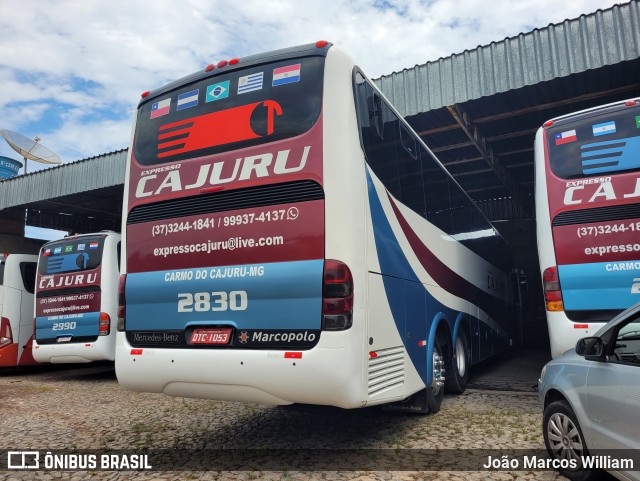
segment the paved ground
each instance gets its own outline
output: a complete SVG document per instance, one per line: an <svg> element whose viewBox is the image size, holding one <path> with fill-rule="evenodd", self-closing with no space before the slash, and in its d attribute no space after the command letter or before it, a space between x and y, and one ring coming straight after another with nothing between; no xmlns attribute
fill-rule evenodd
<svg viewBox="0 0 640 481"><path fill-rule="evenodd" d="M542 368L550 359L550 352L546 350L522 350L501 357L495 360L481 364L473 369L470 374L469 388L484 390L495 390L529 392L537 392L537 384Z"/></svg>
<svg viewBox="0 0 640 481"><path fill-rule="evenodd" d="M132 450L137 453L148 452L168 470L160 471L32 472L0 471L0 479L94 479L115 480L133 479L318 480L335 481L351 479L412 481L437 479L462 480L565 479L554 472L529 470L492 471L481 469L488 453L499 458L502 449L539 450L543 448L541 429L541 410L534 390L546 353L522 353L475 370L465 395L445 397L442 409L437 415L422 416L383 412L376 408L346 411L334 408L306 406L279 407L178 398L126 391L117 384L112 366L41 368L31 371L17 370L0 373L0 450L91 450L78 452L100 455L115 450ZM284 455L282 465L259 469L248 454L247 449L261 449L271 457ZM199 459L200 469L189 471L169 470L190 457ZM327 454L318 465L319 449L360 450ZM455 471L434 471L433 459L438 459ZM291 449L307 457L301 460L288 457ZM223 457L235 470L224 470ZM514 457L520 456L526 451L516 451Z"/></svg>

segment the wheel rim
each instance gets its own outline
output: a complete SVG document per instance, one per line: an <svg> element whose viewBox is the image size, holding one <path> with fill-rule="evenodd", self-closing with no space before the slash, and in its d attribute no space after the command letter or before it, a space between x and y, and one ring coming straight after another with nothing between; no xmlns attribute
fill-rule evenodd
<svg viewBox="0 0 640 481"><path fill-rule="evenodd" d="M464 346L462 339L458 336L456 339L456 367L460 377L464 377L466 372L466 354Z"/></svg>
<svg viewBox="0 0 640 481"><path fill-rule="evenodd" d="M550 418L547 425L547 435L550 449L556 458L580 460L584 452L584 444L577 426L567 415L560 413L555 413Z"/></svg>
<svg viewBox="0 0 640 481"><path fill-rule="evenodd" d="M440 390L444 384L445 376L445 371L444 362L439 352L435 348L434 350L432 362L433 368L433 375L432 388L434 395L438 395Z"/></svg>

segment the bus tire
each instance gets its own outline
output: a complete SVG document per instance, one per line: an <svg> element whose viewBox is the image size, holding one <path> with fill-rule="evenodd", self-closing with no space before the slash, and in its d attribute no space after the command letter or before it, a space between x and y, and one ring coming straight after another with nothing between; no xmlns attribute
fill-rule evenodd
<svg viewBox="0 0 640 481"><path fill-rule="evenodd" d="M434 344L433 356L431 364L432 368L432 381L431 385L426 387L426 396L428 408L430 413L437 413L440 409L444 393L444 385L440 379L444 369L444 360L442 356L442 349L440 340L436 337Z"/></svg>
<svg viewBox="0 0 640 481"><path fill-rule="evenodd" d="M456 353L452 353L451 360L446 375L445 387L448 392L459 394L464 392L468 383L469 369L469 345L466 333L463 329L459 329L457 333L454 345Z"/></svg>

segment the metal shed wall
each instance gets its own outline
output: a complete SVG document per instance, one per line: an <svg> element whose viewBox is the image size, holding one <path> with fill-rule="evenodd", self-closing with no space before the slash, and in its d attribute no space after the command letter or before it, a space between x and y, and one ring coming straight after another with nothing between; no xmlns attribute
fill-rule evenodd
<svg viewBox="0 0 640 481"><path fill-rule="evenodd" d="M126 160L128 149L118 151L113 152L16 177L0 183L0 210L39 201L112 186L124 184Z"/></svg>
<svg viewBox="0 0 640 481"><path fill-rule="evenodd" d="M410 116L423 112L538 83L600 67L638 58L640 54L640 2L634 0L629 3L618 5L541 29L535 30L444 58L385 76L374 81L391 103L405 116Z"/></svg>

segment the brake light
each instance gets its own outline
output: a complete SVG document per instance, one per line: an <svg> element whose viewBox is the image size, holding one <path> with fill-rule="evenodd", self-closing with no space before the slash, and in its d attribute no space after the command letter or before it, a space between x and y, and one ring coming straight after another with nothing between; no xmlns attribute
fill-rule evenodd
<svg viewBox="0 0 640 481"><path fill-rule="evenodd" d="M543 126L548 128L549 127L552 125L553 125L554 121L552 120L548 120L550 121L546 121L543 125Z"/></svg>
<svg viewBox="0 0 640 481"><path fill-rule="evenodd" d="M322 321L322 330L344 330L352 327L353 295L353 281L351 273L347 265L340 261L334 260L325 260L323 278Z"/></svg>
<svg viewBox="0 0 640 481"><path fill-rule="evenodd" d="M117 330L121 332L125 330L126 306L126 298L125 294L126 280L126 274L122 274L119 279L118 288L118 307L117 311L118 321Z"/></svg>
<svg viewBox="0 0 640 481"><path fill-rule="evenodd" d="M564 311L562 296L558 274L557 267L553 266L546 269L543 274L543 286L546 308L549 311Z"/></svg>
<svg viewBox="0 0 640 481"><path fill-rule="evenodd" d="M110 317L107 313L103 312L100 312L99 323L99 336L105 336L109 335L110 331L110 327L111 321Z"/></svg>
<svg viewBox="0 0 640 481"><path fill-rule="evenodd" d="M9 319L5 317L2 317L0 323L0 347L4 347L13 343L12 331Z"/></svg>

